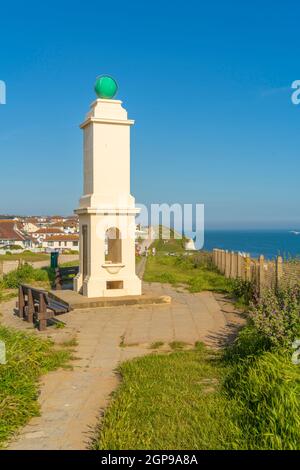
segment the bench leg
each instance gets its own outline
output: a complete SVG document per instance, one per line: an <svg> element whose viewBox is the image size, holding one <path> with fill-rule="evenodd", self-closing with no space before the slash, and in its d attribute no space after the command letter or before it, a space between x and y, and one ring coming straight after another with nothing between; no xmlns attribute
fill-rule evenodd
<svg viewBox="0 0 300 470"><path fill-rule="evenodd" d="M28 292L28 305L26 311L27 309L27 313L26 320L28 322L33 323L35 309L34 304L32 292L30 289Z"/></svg>
<svg viewBox="0 0 300 470"><path fill-rule="evenodd" d="M61 290L62 288L62 279L60 273L59 268L56 268L55 273L55 290Z"/></svg>
<svg viewBox="0 0 300 470"><path fill-rule="evenodd" d="M38 327L39 331L41 331L46 330L47 326L47 309L46 304L44 298L44 294L40 294L39 303L39 308L38 317L39 323Z"/></svg>
<svg viewBox="0 0 300 470"><path fill-rule="evenodd" d="M20 318L24 317L25 301L23 290L23 289L20 285L19 289L18 302L18 307L17 305L18 311L18 315Z"/></svg>

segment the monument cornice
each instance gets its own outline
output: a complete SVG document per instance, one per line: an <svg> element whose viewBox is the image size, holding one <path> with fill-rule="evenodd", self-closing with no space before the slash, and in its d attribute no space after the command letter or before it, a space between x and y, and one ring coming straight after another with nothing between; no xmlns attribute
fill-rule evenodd
<svg viewBox="0 0 300 470"><path fill-rule="evenodd" d="M84 121L80 126L81 129L85 128L88 124L93 123L109 124L124 125L130 126L134 125L135 121L133 120L124 120L110 119L98 118L92 117L90 117Z"/></svg>
<svg viewBox="0 0 300 470"><path fill-rule="evenodd" d="M136 207L132 208L96 208L88 207L86 208L79 208L74 210L75 213L79 215L89 214L106 215L135 215L139 214L141 209Z"/></svg>

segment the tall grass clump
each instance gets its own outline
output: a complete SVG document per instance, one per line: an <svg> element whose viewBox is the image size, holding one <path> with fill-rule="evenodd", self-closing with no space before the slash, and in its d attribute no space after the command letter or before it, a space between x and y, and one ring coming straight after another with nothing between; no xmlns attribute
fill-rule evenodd
<svg viewBox="0 0 300 470"><path fill-rule="evenodd" d="M250 306L249 305L254 299L256 295L256 288L254 283L250 281L241 279L242 278L237 278L235 279L230 279L229 281L231 294L241 303L246 306Z"/></svg>
<svg viewBox="0 0 300 470"><path fill-rule="evenodd" d="M8 273L4 276L1 284L3 289L13 289L18 288L20 284L33 282L43 284L47 284L53 280L53 274L50 268L49 269L43 268L45 269L36 269L26 263L17 269Z"/></svg>
<svg viewBox="0 0 300 470"><path fill-rule="evenodd" d="M300 365L292 364L292 345L295 339L300 338L300 286L286 286L275 289L266 289L250 303L250 318L249 325L241 331L233 346L227 350L224 356L225 361L231 365L231 370L225 381L224 386L229 398L236 402L236 426L243 430L243 439L237 443L237 448L290 450L295 449L300 449Z"/></svg>
<svg viewBox="0 0 300 470"><path fill-rule="evenodd" d="M254 325L249 325L240 334L235 344L225 355L225 361L231 365L231 370L224 381L224 388L229 399L235 401L235 413L233 417L233 421L236 427L242 430L242 438L234 443L234 447L240 449L250 449L291 450L300 449L300 368L292 363L291 353L283 349L272 347L272 343L269 338L258 332Z"/></svg>
<svg viewBox="0 0 300 470"><path fill-rule="evenodd" d="M5 343L6 351L6 364L0 364L0 447L22 426L24 426L30 418L39 414L38 395L38 380L41 375L53 370L66 364L72 353L67 349L55 350L52 342L48 340L43 340L34 335L17 331L0 325L0 340Z"/></svg>

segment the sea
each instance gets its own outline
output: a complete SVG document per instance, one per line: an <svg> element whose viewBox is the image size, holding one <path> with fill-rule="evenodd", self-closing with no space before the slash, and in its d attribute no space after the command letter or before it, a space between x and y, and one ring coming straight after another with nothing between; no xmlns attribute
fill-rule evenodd
<svg viewBox="0 0 300 470"><path fill-rule="evenodd" d="M286 230L206 230L204 236L204 245L203 249L209 251L213 250L213 248L218 248L233 251L237 251L249 253L251 257L259 257L262 253L268 260L280 255L285 258L296 257L300 257L300 228L299 232ZM199 242L203 237L197 236L195 242L196 248L200 250Z"/></svg>

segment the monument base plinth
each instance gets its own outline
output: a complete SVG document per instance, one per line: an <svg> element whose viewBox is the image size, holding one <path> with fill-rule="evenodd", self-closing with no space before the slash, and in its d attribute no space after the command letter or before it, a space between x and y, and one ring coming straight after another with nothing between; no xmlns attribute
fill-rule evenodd
<svg viewBox="0 0 300 470"><path fill-rule="evenodd" d="M57 290L53 291L50 291L49 296L58 301L65 304L70 310L94 308L102 308L131 305L143 305L164 304L168 304L172 301L170 296L140 295L113 297L87 297L72 290Z"/></svg>
<svg viewBox="0 0 300 470"><path fill-rule="evenodd" d="M101 297L115 297L141 295L142 291L141 281L136 275L126 278L122 276L122 281L115 281L114 277L108 278L87 276L83 282L82 277L80 273L74 280L73 286L75 291L85 296L90 298Z"/></svg>

